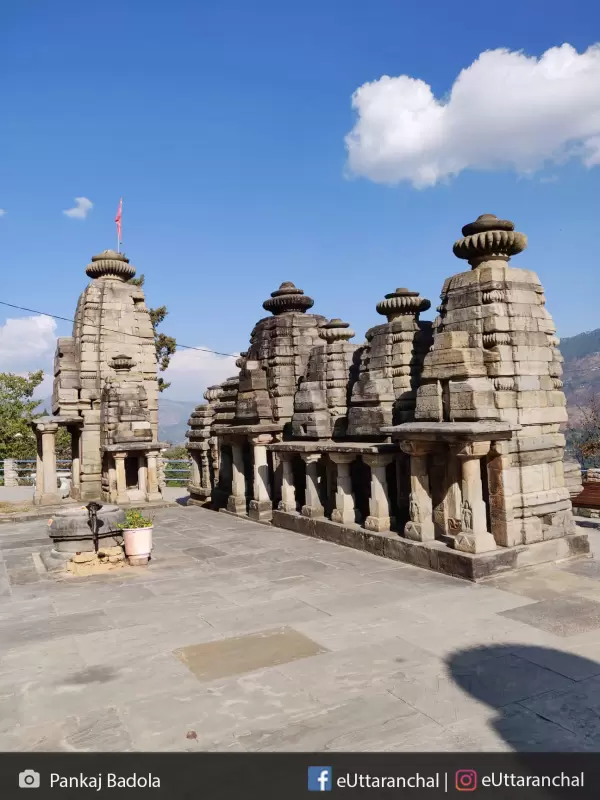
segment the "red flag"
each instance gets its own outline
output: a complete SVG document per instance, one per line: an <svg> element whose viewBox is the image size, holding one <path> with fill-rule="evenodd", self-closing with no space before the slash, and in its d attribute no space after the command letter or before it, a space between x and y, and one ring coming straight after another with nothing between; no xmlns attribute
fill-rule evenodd
<svg viewBox="0 0 600 800"><path fill-rule="evenodd" d="M121 240L121 230L122 208L122 199L121 197L119 204L117 213L115 219L117 230L118 237L119 243Z"/></svg>

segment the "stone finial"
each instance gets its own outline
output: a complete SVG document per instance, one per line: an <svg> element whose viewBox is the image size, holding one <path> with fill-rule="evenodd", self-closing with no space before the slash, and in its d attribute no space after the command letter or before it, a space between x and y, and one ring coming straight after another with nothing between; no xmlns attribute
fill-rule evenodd
<svg viewBox="0 0 600 800"><path fill-rule="evenodd" d="M271 293L271 297L263 303L263 308L276 316L286 313L304 313L314 305L314 300L304 294L303 290L299 289L291 282L283 282L277 291Z"/></svg>
<svg viewBox="0 0 600 800"><path fill-rule="evenodd" d="M247 360L248 352L246 351L244 352L240 352L239 356L236 360L235 363L236 365L239 369L243 369L245 365Z"/></svg>
<svg viewBox="0 0 600 800"><path fill-rule="evenodd" d="M86 269L86 274L91 278L98 278L109 275L116 278L126 281L135 276L137 270L129 263L129 259L124 254L111 250L106 250L101 253L92 257L91 262Z"/></svg>
<svg viewBox="0 0 600 800"><path fill-rule="evenodd" d="M474 269L484 262L494 260L509 261L511 256L518 254L527 247L527 235L514 231L514 222L498 219L494 214L483 214L473 222L466 225L462 228L463 238L454 243L453 250L455 257L467 260Z"/></svg>
<svg viewBox="0 0 600 800"><path fill-rule="evenodd" d="M136 362L130 357L126 355L121 354L114 357L109 361L109 365L117 372L128 372L136 366Z"/></svg>
<svg viewBox="0 0 600 800"><path fill-rule="evenodd" d="M221 389L221 385L212 385L206 389L203 395L204 399L208 402L213 402L217 400L219 396Z"/></svg>
<svg viewBox="0 0 600 800"><path fill-rule="evenodd" d="M319 337L325 340L329 344L340 341L348 341L355 336L355 332L350 328L349 323L345 322L338 318L334 318L318 328Z"/></svg>
<svg viewBox="0 0 600 800"><path fill-rule="evenodd" d="M418 292L412 292L405 288L398 288L392 293L386 294L384 300L380 301L376 306L377 312L387 317L389 322L402 315L413 315L418 319L420 312L425 311L431 307L430 301L420 296Z"/></svg>

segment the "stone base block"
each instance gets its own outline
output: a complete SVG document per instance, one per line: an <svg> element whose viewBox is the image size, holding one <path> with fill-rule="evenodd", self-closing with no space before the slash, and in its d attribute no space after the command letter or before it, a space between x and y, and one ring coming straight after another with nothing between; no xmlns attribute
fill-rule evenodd
<svg viewBox="0 0 600 800"><path fill-rule="evenodd" d="M410 521L405 524L404 535L409 540L422 542L429 541L433 541L435 537L435 529L432 521L421 523Z"/></svg>
<svg viewBox="0 0 600 800"><path fill-rule="evenodd" d="M390 530L391 524L390 517L377 517L368 515L365 520L364 525L367 530L381 532Z"/></svg>
<svg viewBox="0 0 600 800"><path fill-rule="evenodd" d="M341 524L355 524L357 520L357 516L356 511L343 511L339 509L334 509L331 515L332 521ZM287 510L286 508L281 510ZM288 509L291 510L296 510L294 509Z"/></svg>
<svg viewBox="0 0 600 800"><path fill-rule="evenodd" d="M227 501L226 507L227 511L233 514L241 516L247 516L247 510L246 501L245 497L241 497L230 495Z"/></svg>
<svg viewBox="0 0 600 800"><path fill-rule="evenodd" d="M488 552L495 550L497 546L493 536L488 532L476 533L469 531L463 531L456 534L454 541L454 548L459 551L468 553L477 554Z"/></svg>
<svg viewBox="0 0 600 800"><path fill-rule="evenodd" d="M392 559L475 582L500 574L541 564L578 559L590 556L588 534L582 531L560 538L532 544L507 548L499 547L494 551L483 553L469 553L456 550L439 541L421 542L411 541L393 532L369 532L357 526L340 525L327 519L308 518L302 515L274 510L272 524L282 528Z"/></svg>
<svg viewBox="0 0 600 800"><path fill-rule="evenodd" d="M298 509L296 503L288 503L281 500L278 506L278 509L285 512L294 512Z"/></svg>
<svg viewBox="0 0 600 800"><path fill-rule="evenodd" d="M187 488L189 493L188 504L201 505L206 505L210 504L212 491L209 489L190 484Z"/></svg>
<svg viewBox="0 0 600 800"><path fill-rule="evenodd" d="M249 518L255 521L271 521L273 512L273 506L271 501L263 501L251 500L249 506L248 514Z"/></svg>
<svg viewBox="0 0 600 800"><path fill-rule="evenodd" d="M308 506L304 505L301 510L301 515L307 518L313 518L318 519L324 517L324 508L321 506Z"/></svg>

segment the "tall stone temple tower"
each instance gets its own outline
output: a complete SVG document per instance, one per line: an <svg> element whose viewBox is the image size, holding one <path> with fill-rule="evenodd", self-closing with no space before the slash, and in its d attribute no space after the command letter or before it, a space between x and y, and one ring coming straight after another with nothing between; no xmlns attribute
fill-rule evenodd
<svg viewBox="0 0 600 800"><path fill-rule="evenodd" d="M437 318L432 322L419 319L431 302L412 289L398 288L378 303L375 310L387 320L367 330L365 343L355 346L349 323L306 313L314 301L287 282L263 304L274 316L259 321L252 332L250 349L238 360L239 375L209 390L190 421L189 447L194 463L189 489L191 501L226 508L232 513L423 567L474 580L543 563L586 557L590 550L587 535L576 525L564 471L566 402L562 387L559 343L540 280L534 272L509 262L527 247L527 238L510 222L485 213L464 227L452 250L463 266L443 284Z"/></svg>
<svg viewBox="0 0 600 800"><path fill-rule="evenodd" d="M52 443L43 434L53 434L61 423L70 430L73 438L73 470L71 494L72 499L120 502L156 499L160 498L156 470L156 456L163 445L158 442L158 397L157 364L153 328L141 287L128 282L137 272L125 256L108 249L92 259L85 272L92 279L79 298L72 336L57 339L52 410L54 416L42 419L37 427L40 441L38 461L55 462ZM37 486L37 502L51 502L57 486L51 486L52 462L37 471L48 486Z"/></svg>

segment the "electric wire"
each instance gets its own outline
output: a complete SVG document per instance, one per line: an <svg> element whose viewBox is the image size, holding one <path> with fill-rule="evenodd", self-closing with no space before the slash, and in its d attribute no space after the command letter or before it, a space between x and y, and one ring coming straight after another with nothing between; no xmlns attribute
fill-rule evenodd
<svg viewBox="0 0 600 800"><path fill-rule="evenodd" d="M49 317L54 319L72 323L76 323L74 319L62 317L62 316L41 311L2 301L0 301L0 305L6 306L12 308ZM176 348L205 352L222 356L234 358L238 358L238 355L217 351L212 349L182 344L176 341ZM142 337L136 334L111 329L101 325L100 328L104 331L146 340L146 337Z"/></svg>

